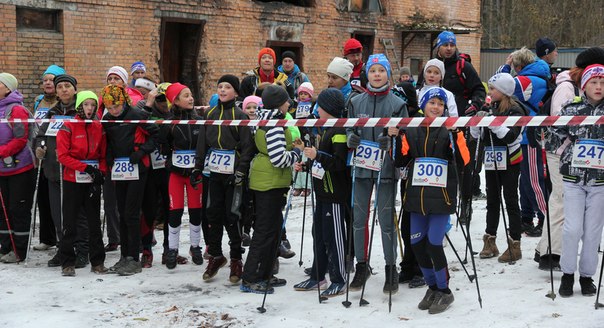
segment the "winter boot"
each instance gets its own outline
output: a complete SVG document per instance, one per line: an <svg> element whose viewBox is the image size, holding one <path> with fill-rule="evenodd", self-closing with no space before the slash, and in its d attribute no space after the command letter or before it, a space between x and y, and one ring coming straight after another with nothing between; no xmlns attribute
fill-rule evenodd
<svg viewBox="0 0 604 328"><path fill-rule="evenodd" d="M126 258L124 257L120 257L119 261L113 265L113 266L109 268L109 273L117 273L117 272L120 268L126 264Z"/></svg>
<svg viewBox="0 0 604 328"><path fill-rule="evenodd" d="M539 261L539 265L538 267L540 270L549 271L550 267L553 271L561 271L560 262L560 256L552 253L550 262L550 255L545 255L540 257Z"/></svg>
<svg viewBox="0 0 604 328"><path fill-rule="evenodd" d="M356 264L356 271L352 281L350 284L349 289L352 290L360 290L365 282L368 280L371 275L370 269L367 264L366 262L360 262Z"/></svg>
<svg viewBox="0 0 604 328"><path fill-rule="evenodd" d="M105 264L99 264L101 265L92 266L91 268L91 272L97 274L104 274L108 272L110 270L103 265Z"/></svg>
<svg viewBox="0 0 604 328"><path fill-rule="evenodd" d="M432 304L427 311L431 314L436 314L444 312L454 301L454 297L449 288L445 291L441 290L437 290L434 295L434 299Z"/></svg>
<svg viewBox="0 0 604 328"><path fill-rule="evenodd" d="M70 266L62 268L62 276L70 277L74 277L76 273L75 272L75 267L73 266Z"/></svg>
<svg viewBox="0 0 604 328"><path fill-rule="evenodd" d="M289 243L289 241L285 240L283 240L280 245L279 250L279 256L284 258L287 259L294 257L296 254L295 252L291 250L291 245L288 249Z"/></svg>
<svg viewBox="0 0 604 328"><path fill-rule="evenodd" d="M595 295L597 291L596 287L593 282L593 279L590 277L580 277L579 281L581 288L581 292L583 296L591 296Z"/></svg>
<svg viewBox="0 0 604 328"><path fill-rule="evenodd" d="M430 286L427 290L423 298L418 305L419 310L428 310L434 301L434 299L437 289L435 284L434 286Z"/></svg>
<svg viewBox="0 0 604 328"><path fill-rule="evenodd" d="M561 297L569 297L573 295L574 275L575 274L568 274L564 273L561 279L561 283L559 289L559 293Z"/></svg>
<svg viewBox="0 0 604 328"><path fill-rule="evenodd" d="M166 267L169 269L173 269L176 267L177 263L178 250L176 249L169 249L166 255Z"/></svg>
<svg viewBox="0 0 604 328"><path fill-rule="evenodd" d="M385 268L385 282L383 288L383 293L388 294L392 291L392 294L396 294L398 291L398 274L397 270L396 265L386 265Z"/></svg>
<svg viewBox="0 0 604 328"><path fill-rule="evenodd" d="M86 267L89 263L88 254L83 253L79 253L77 254L76 255L75 268L77 268L77 269Z"/></svg>
<svg viewBox="0 0 604 328"><path fill-rule="evenodd" d="M0 262L5 263L14 263L18 262L15 253L12 251L11 251L0 258Z"/></svg>
<svg viewBox="0 0 604 328"><path fill-rule="evenodd" d="M520 240L514 240L508 237L509 239L509 243L511 247L511 251L509 247L508 248L498 259L498 262L502 263L506 263L516 261L521 259L522 257L521 246Z"/></svg>
<svg viewBox="0 0 604 328"><path fill-rule="evenodd" d="M118 269L117 272L120 276L127 276L134 275L134 274L142 272L142 267L140 262L139 261L135 261L133 257L128 256L127 258L126 256L125 264Z"/></svg>
<svg viewBox="0 0 604 328"><path fill-rule="evenodd" d="M426 283L423 276L420 275L416 275L409 281L409 285L408 283L409 288L415 288L422 287L426 285Z"/></svg>
<svg viewBox="0 0 604 328"><path fill-rule="evenodd" d="M230 274L229 279L231 283L238 283L240 282L243 270L243 264L241 259L231 259L230 266Z"/></svg>
<svg viewBox="0 0 604 328"><path fill-rule="evenodd" d="M213 255L208 261L208 265L205 272L204 272L202 277L204 281L206 281L214 277L217 273L219 269L227 264L227 260L224 256L220 256L214 257Z"/></svg>
<svg viewBox="0 0 604 328"><path fill-rule="evenodd" d="M190 254L192 258L193 263L194 263L197 265L202 265L203 263L203 257L202 250L200 246L195 247L191 246L190 249Z"/></svg>
<svg viewBox="0 0 604 328"><path fill-rule="evenodd" d="M141 259L141 263L143 268L152 268L153 256L152 250L148 249L150 250L143 250L142 256Z"/></svg>
<svg viewBox="0 0 604 328"><path fill-rule="evenodd" d="M59 251L57 251L57 252L48 262L48 267L56 267L61 266L62 262L61 257Z"/></svg>
<svg viewBox="0 0 604 328"><path fill-rule="evenodd" d="M482 251L479 253L480 258L490 258L499 255L499 251L496 244L496 236L494 235L485 234L483 237L484 246Z"/></svg>

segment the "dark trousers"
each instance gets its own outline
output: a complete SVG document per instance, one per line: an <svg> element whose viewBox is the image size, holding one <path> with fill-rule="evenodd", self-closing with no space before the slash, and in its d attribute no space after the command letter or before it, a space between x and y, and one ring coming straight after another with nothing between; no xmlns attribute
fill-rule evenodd
<svg viewBox="0 0 604 328"><path fill-rule="evenodd" d="M40 243L42 243L53 246L57 244L57 239L56 232L52 218L49 195L48 181L44 174L42 173L39 178L38 185L37 202L39 217L39 237Z"/></svg>
<svg viewBox="0 0 604 328"><path fill-rule="evenodd" d="M315 249L315 259L314 264L318 264L318 278L317 275L317 268L313 265L310 277L316 280L323 280L326 273L329 272L330 282L340 283L344 283L345 279L344 275L345 271L346 239L346 233L345 218L348 214L345 205L341 204L324 202L317 200L314 214L313 227L313 240Z"/></svg>
<svg viewBox="0 0 604 328"><path fill-rule="evenodd" d="M485 172L486 179L487 201L487 224L485 232L490 235L496 235L498 230L501 204L501 191L503 188L503 197L507 211L509 222L510 237L515 240L520 240L521 232L521 220L518 196L518 179L520 172L520 165L508 165L506 170L495 171L491 170Z"/></svg>
<svg viewBox="0 0 604 328"><path fill-rule="evenodd" d="M35 187L35 170L33 169L14 175L0 177L0 190L2 198L0 213L0 241L1 253L5 254L13 250L19 259L23 260L27 256L29 236L31 221L31 211L33 204L33 195ZM14 250L11 241L11 233L15 244ZM6 215L8 220L11 229L8 228Z"/></svg>
<svg viewBox="0 0 604 328"><path fill-rule="evenodd" d="M62 207L70 200L66 197L61 198L61 184L59 181L55 182L49 180L48 186L49 190L49 197L52 216L59 247L63 237L63 213ZM73 241L78 253L87 254L88 252L88 224L84 214L81 212L77 222L77 235Z"/></svg>
<svg viewBox="0 0 604 328"><path fill-rule="evenodd" d="M401 208L400 230L403 241L404 248L402 256L402 262L400 263L401 269L401 274L406 277L410 279L414 276L421 276L423 275L421 271L414 252L412 251L411 242L411 213ZM406 180L401 178L401 199L403 199L405 192Z"/></svg>
<svg viewBox="0 0 604 328"><path fill-rule="evenodd" d="M473 138L468 138L467 144L470 155L470 163L464 166L458 165L458 171L463 173L461 179L462 179L460 188L462 200L464 202L468 201L473 195L477 195L481 192L480 187L481 183L479 174L482 168L482 156L484 145L482 144L484 140L481 140L481 143L478 158L476 158L476 149L478 146L478 140ZM479 166L475 166L477 162Z"/></svg>
<svg viewBox="0 0 604 328"><path fill-rule="evenodd" d="M155 170L149 170L146 183L142 204L142 209L144 220L141 224L142 245L144 249L150 250L152 246L154 227L153 223L158 214L158 210L166 227L164 230L164 239L163 243L166 250L168 242L167 229L169 214L169 195L168 190L169 174L166 169L157 169Z"/></svg>
<svg viewBox="0 0 604 328"><path fill-rule="evenodd" d="M140 228L140 218L142 202L144 192L147 173L147 169L141 164L139 164L139 180L133 181L114 181L117 200L117 205L119 214L120 230L120 248L122 257L131 256L135 261L139 262L139 252L141 243Z"/></svg>
<svg viewBox="0 0 604 328"><path fill-rule="evenodd" d="M60 251L63 267L74 266L76 259L76 254L74 250L74 240L76 239L78 231L78 223L82 209L87 220L88 229L89 251L89 258L92 266L104 264L105 258L105 254L102 236L100 216L100 199L101 187L88 183L77 183L66 181L63 182L64 198L70 200L63 203L63 239L60 245Z"/></svg>
<svg viewBox="0 0 604 328"><path fill-rule="evenodd" d="M544 209L548 199L545 198L545 179L543 167L543 157L541 148L537 148L526 145L522 145L523 159L520 165L520 198L521 216L523 221L532 223L536 213L539 220L539 224L543 226L544 215L540 208Z"/></svg>
<svg viewBox="0 0 604 328"><path fill-rule="evenodd" d="M254 283L269 279L272 274L272 267L277 254L277 244L280 231L283 225L283 215L281 210L286 202L287 187L265 191L254 191L256 203L256 218L254 226L254 230L248 255L244 266L244 270L242 278L247 282Z"/></svg>
<svg viewBox="0 0 604 328"><path fill-rule="evenodd" d="M220 175L212 173L209 180L208 185L203 187L209 188L206 206L206 213L208 225L208 236L209 254L215 257L223 255L222 250L222 246L223 226L226 230L229 238L230 252L230 258L235 259L242 259L241 244L241 235L239 225L240 215L233 213L232 208L234 186L228 185L225 175Z"/></svg>
<svg viewBox="0 0 604 328"><path fill-rule="evenodd" d="M120 226L119 215L117 205L116 193L114 184L111 180L109 175L105 181L103 187L103 206L105 215L107 230L108 243L113 244L120 244Z"/></svg>

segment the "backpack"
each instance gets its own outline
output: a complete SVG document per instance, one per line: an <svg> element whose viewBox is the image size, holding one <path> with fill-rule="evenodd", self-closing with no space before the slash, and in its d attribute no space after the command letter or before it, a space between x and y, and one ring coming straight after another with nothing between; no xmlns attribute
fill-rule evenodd
<svg viewBox="0 0 604 328"><path fill-rule="evenodd" d="M538 117L539 116L550 116L551 112L551 101L553 97L552 96L555 90L555 86L551 91L548 98L542 104L537 112ZM576 98L580 95L578 87L575 85L576 84L571 82L573 86L575 95ZM544 96L544 100L546 98L547 94Z"/></svg>
<svg viewBox="0 0 604 328"><path fill-rule="evenodd" d="M460 82L464 89L463 94L464 99L470 99L470 90L468 90L465 86L466 77L464 71L466 59L469 62L471 62L471 58L469 54L461 53L460 52L459 57L459 58L456 63L456 72L460 81Z"/></svg>

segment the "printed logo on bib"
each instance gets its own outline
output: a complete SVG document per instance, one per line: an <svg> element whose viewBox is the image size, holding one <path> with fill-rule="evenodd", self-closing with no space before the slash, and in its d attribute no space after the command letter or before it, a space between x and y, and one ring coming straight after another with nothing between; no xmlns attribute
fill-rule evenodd
<svg viewBox="0 0 604 328"><path fill-rule="evenodd" d="M412 186L420 186L441 187L443 188L447 186L448 165L447 161L442 159L429 157L422 157L415 160L412 179Z"/></svg>
<svg viewBox="0 0 604 328"><path fill-rule="evenodd" d="M350 82L351 85L359 86L359 87L361 86L361 82L360 79L351 79Z"/></svg>
<svg viewBox="0 0 604 328"><path fill-rule="evenodd" d="M204 165L202 173L204 176L209 177L210 175L209 160L210 162L211 149L206 155L204 161Z"/></svg>
<svg viewBox="0 0 604 328"><path fill-rule="evenodd" d="M47 116L49 109L50 108L38 108L35 113L34 116L35 119L43 119Z"/></svg>
<svg viewBox="0 0 604 328"><path fill-rule="evenodd" d="M494 147L485 147L484 152L484 161L483 159L485 170L507 170L507 147L503 146L498 146Z"/></svg>
<svg viewBox="0 0 604 328"><path fill-rule="evenodd" d="M172 165L173 165L180 168L194 168L195 166L195 150L175 150L172 154Z"/></svg>
<svg viewBox="0 0 604 328"><path fill-rule="evenodd" d="M604 153L604 141L600 140L590 139L579 139L575 144L573 148L573 155L571 165L572 167L581 168L600 169L604 169L603 157Z"/></svg>
<svg viewBox="0 0 604 328"><path fill-rule="evenodd" d="M322 180L325 174L325 171L322 166L319 162L315 160L312 165L311 172L313 177L318 179Z"/></svg>
<svg viewBox="0 0 604 328"><path fill-rule="evenodd" d="M131 181L139 179L139 173L138 164L133 164L129 162L129 158L125 157L117 158L114 160L114 164L112 168L111 177L112 181Z"/></svg>
<svg viewBox="0 0 604 328"><path fill-rule="evenodd" d="M91 183L93 182L93 178L88 174L84 172L76 171L75 172L76 183ZM99 167L99 162L96 160L82 160L81 162L85 164L90 165L98 169Z"/></svg>
<svg viewBox="0 0 604 328"><path fill-rule="evenodd" d="M382 155L383 151L379 149L379 143L366 140L362 140L360 144L356 150L356 155L353 160L353 153L349 153L348 160L348 165L352 167L354 159L356 167L368 169L374 171L380 171L382 166Z"/></svg>
<svg viewBox="0 0 604 328"><path fill-rule="evenodd" d="M227 150L213 149L210 155L209 161L208 165L211 172L225 174L234 174L235 158L235 150Z"/></svg>
<svg viewBox="0 0 604 328"><path fill-rule="evenodd" d="M297 109L296 108L295 118L299 119L300 118L307 118L310 114L311 113L312 103L308 102L301 102L300 104L299 102Z"/></svg>
<svg viewBox="0 0 604 328"><path fill-rule="evenodd" d="M152 169L161 169L165 168L165 164L167 157L168 156L162 155L160 154L159 150L155 149L151 154L151 159Z"/></svg>
<svg viewBox="0 0 604 328"><path fill-rule="evenodd" d="M45 136L56 136L58 132L62 126L64 122L63 121L59 121L57 122L50 122L46 131ZM69 116L60 116L56 115L51 118L56 119L70 119L73 117Z"/></svg>

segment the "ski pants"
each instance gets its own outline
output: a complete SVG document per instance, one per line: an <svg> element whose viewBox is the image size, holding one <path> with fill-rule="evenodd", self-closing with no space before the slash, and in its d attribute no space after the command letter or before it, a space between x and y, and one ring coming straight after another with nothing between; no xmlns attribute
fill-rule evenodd
<svg viewBox="0 0 604 328"><path fill-rule="evenodd" d="M189 217L190 239L192 247L198 247L200 242L201 229L200 225L201 221L202 193L204 185L200 184L195 188L191 185L189 177L174 173L170 173L169 182L170 213L169 220L169 249L178 249L180 232L184 210L184 206L185 190L186 190L187 203L189 212Z"/></svg>
<svg viewBox="0 0 604 328"><path fill-rule="evenodd" d="M164 250L167 250L168 238L168 227L167 229L169 214L169 200L168 187L169 175L166 169L151 169L148 174L145 189L142 206L142 210L144 219L141 223L141 227L142 243L143 249L149 250L152 248L153 234L155 228L153 223L158 213L159 200L161 199L161 203L159 211L164 223Z"/></svg>
<svg viewBox="0 0 604 328"><path fill-rule="evenodd" d="M490 235L497 235L501 213L501 202L505 201L505 205L509 221L509 231L510 237L514 240L520 240L522 231L521 226L521 220L518 196L518 180L520 165L508 165L506 170L489 170L485 171L487 196L487 223L485 232ZM503 197L500 193L503 188Z"/></svg>
<svg viewBox="0 0 604 328"><path fill-rule="evenodd" d="M241 232L239 224L240 218L240 214L233 212L233 207L241 208L241 204L233 204L233 198L235 187L228 184L227 179L230 175L211 173L209 180L207 205L206 212L208 223L208 236L209 254L215 257L222 256L222 236L225 229L229 238L230 254L230 259L242 259L241 244Z"/></svg>
<svg viewBox="0 0 604 328"><path fill-rule="evenodd" d="M546 207L546 202L548 201L545 197L545 179L543 167L543 160L541 148L537 148L526 145L522 145L523 159L520 165L520 200L522 221L532 223L536 213L541 226L543 223L544 217L544 211Z"/></svg>
<svg viewBox="0 0 604 328"><path fill-rule="evenodd" d="M0 244L3 255L13 250L19 259L22 260L27 256L31 219L31 211L33 203L33 197L35 186L35 170L33 169L24 172L9 176L0 176L0 191L2 199L0 214ZM11 234L14 241L14 250L11 240Z"/></svg>
<svg viewBox="0 0 604 328"><path fill-rule="evenodd" d="M418 213L411 213L411 240L412 248L415 254L427 285L432 286L436 285L440 289L444 289L448 288L447 275L447 261L442 244L447 228L450 216L447 214L438 214L422 215Z"/></svg>
<svg viewBox="0 0 604 328"><path fill-rule="evenodd" d="M120 246L121 256L125 257L129 256L138 262L141 242L140 229L140 220L142 200L143 199L147 172L147 168L139 164L139 179L132 181L114 181L117 202L117 206L119 214L120 232L121 239Z"/></svg>

